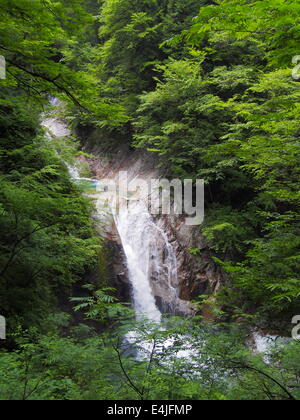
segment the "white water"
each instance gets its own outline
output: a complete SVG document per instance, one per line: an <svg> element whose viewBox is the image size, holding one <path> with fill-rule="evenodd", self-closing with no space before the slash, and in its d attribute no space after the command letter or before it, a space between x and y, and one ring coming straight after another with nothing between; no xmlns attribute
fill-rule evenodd
<svg viewBox="0 0 300 420"><path fill-rule="evenodd" d="M131 203L127 208L121 209L120 214L115 217L116 225L120 236L127 261L129 279L132 285L133 293L133 303L138 321L145 317L159 323L161 319L161 314L156 305L150 283L151 258L153 243L153 231L154 229L150 214L138 203Z"/></svg>
<svg viewBox="0 0 300 420"><path fill-rule="evenodd" d="M260 332L258 331L254 331L253 333L253 337L255 345L255 349L257 353L263 353L267 354L269 350L277 346L279 346L284 344L288 344L292 339L287 337L283 337L274 335L264 335Z"/></svg>
<svg viewBox="0 0 300 420"><path fill-rule="evenodd" d="M129 200L125 198L126 205L121 206L118 213L113 215L126 257L129 277L132 286L133 296L133 303L137 320L147 319L160 325L162 314L157 306L151 283L154 280L165 282L166 295L172 304L167 305L174 308L174 312L180 301L177 290L178 280L176 253L166 234L154 221L145 204L145 197L141 195ZM123 339L136 349L136 359L147 359L153 348L152 340L142 340L138 333L131 331ZM48 132L49 138L63 138L70 135L71 133L66 123L50 115L42 120L42 124ZM99 180L80 177L80 171L78 165L72 166L66 163L69 173L76 183L88 183L95 188L96 197ZM191 349L187 342L186 348L178 352L177 358L191 359ZM162 352L174 345L175 339L170 337L166 340L161 349ZM97 211L99 218L106 217L101 205ZM60 104L52 103L56 106Z"/></svg>
<svg viewBox="0 0 300 420"><path fill-rule="evenodd" d="M151 285L151 277L154 275L162 275L166 272L169 283L170 294L175 298L177 295L175 288L171 285L177 280L177 259L173 247L168 241L166 234L160 229L156 225L142 201L128 202L128 206L121 207L119 214L115 216L115 221L122 243L127 260L129 279L132 285L133 291L133 301L136 314L138 320L145 318L159 323L161 319L161 313L156 304ZM163 262L158 250L157 241L162 238L165 245L165 257Z"/></svg>
<svg viewBox="0 0 300 420"><path fill-rule="evenodd" d="M174 308L178 298L177 287L177 261L175 252L164 231L157 226L144 203L144 197L137 196L135 200L127 201L127 205L121 206L119 213L114 215L115 221L121 240L126 257L129 277L132 286L133 298L133 303L136 314L138 320L145 318L155 322L160 323L162 315L156 304L151 284L151 279L166 279L168 284L166 285L168 297L170 302L174 302ZM47 130L52 138L62 138L71 134L66 123L51 115L44 118L42 124ZM90 182L92 186L97 187L98 180L86 178L81 178L78 167L66 164L70 174L76 182ZM159 252L158 247L158 242L162 243L164 248L164 252ZM99 208L99 217L103 214Z"/></svg>
<svg viewBox="0 0 300 420"><path fill-rule="evenodd" d="M177 259L175 251L166 234L163 230L153 223L154 227L157 231L159 235L163 238L165 247L166 255L166 260L164 264L160 264L160 259L158 255L155 259L157 271L161 276L163 268L167 269L168 282L169 292L169 296L173 302L173 306L175 309L175 304L179 299L177 286L178 284L178 278Z"/></svg>

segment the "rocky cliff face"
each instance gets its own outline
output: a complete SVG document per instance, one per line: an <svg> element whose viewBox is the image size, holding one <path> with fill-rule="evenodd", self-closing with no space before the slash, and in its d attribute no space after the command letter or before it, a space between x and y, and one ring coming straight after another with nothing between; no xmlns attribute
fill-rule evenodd
<svg viewBox="0 0 300 420"><path fill-rule="evenodd" d="M184 218L165 217L160 219L160 223L162 227L167 233L176 250L178 265L178 271L180 279L180 297L184 300L191 300L196 298L201 295L213 295L226 280L225 275L219 268L213 260L213 255L206 240L201 234L201 226L190 227L185 224ZM193 256L190 252L191 249L199 249L199 253Z"/></svg>
<svg viewBox="0 0 300 420"><path fill-rule="evenodd" d="M162 271L158 272L154 266L151 270L151 286L158 306L162 312L171 312L183 315L189 314L193 311L188 303L201 295L213 295L226 280L224 273L220 270L213 260L209 245L201 233L201 227L197 226L190 227L185 224L185 217L171 216L154 216L156 224L165 234L175 250L177 260L178 276L173 287L177 289L178 297L174 309L174 301L167 286L167 274ZM87 145L85 150L95 157L80 159L87 161L95 178L100 180L105 178L116 179L120 171L127 171L129 179L141 178L147 181L160 178L165 176L162 170L156 169L157 163L157 157L150 153L130 150L126 145L120 146L112 152L107 153L102 147ZM130 284L126 267L125 257L116 227L112 221L105 226L107 247L112 250L113 270L113 283L126 298L130 293ZM157 236L156 251L162 261L167 258L163 236ZM190 249L199 249L199 253L195 255L190 254ZM204 314L209 318L211 314Z"/></svg>

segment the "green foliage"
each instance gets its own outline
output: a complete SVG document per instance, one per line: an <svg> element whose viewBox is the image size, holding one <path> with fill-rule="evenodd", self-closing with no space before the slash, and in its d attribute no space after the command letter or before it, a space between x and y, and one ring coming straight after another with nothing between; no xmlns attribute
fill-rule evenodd
<svg viewBox="0 0 300 420"><path fill-rule="evenodd" d="M87 338L71 336L63 338L54 333L42 337L34 331L23 333L17 338L20 350L10 353L0 352L0 400L6 400L184 400L296 400L300 399L299 388L299 342L295 341L288 344L279 343L271 346L266 354L254 354L244 347L245 334L236 326L230 329L219 326L217 330L199 323L198 320L184 320L175 318L166 320L165 329L148 322L124 327L119 332L95 334L90 330ZM130 343L120 339L126 329L131 331ZM134 355L137 350L141 353L138 359Z"/></svg>
<svg viewBox="0 0 300 420"><path fill-rule="evenodd" d="M84 288L88 289L93 295L89 297L80 297L72 298L70 302L78 303L73 310L78 311L86 312L87 319L96 320L103 322L112 322L113 320L118 321L118 319L124 318L126 316L130 318L135 315L132 310L128 308L128 304L118 303L118 299L111 294L116 291L115 289L106 287L95 291L93 285L85 285Z"/></svg>
<svg viewBox="0 0 300 420"><path fill-rule="evenodd" d="M200 317L167 319L159 326L146 320L137 323L129 307L116 301L113 289L104 286L99 290L89 287L89 296L75 298L77 316L86 311L85 324L70 324L70 315L56 313L58 302L98 264L100 243L91 220L92 204L71 181L62 159L70 163L78 146L73 138L50 142L40 126L40 116L51 94L64 100L69 124L98 127L95 137L108 144L122 136L134 146L156 154L169 175L184 178L204 178L206 183L206 219L201 232L206 238L214 261L228 274L228 281L216 297L202 296L196 307L210 306L217 317L252 324L263 319L290 319L298 310L300 301L299 148L299 83L293 80L289 66L299 47L299 3L295 0L250 1L220 0L213 2L203 0L102 0L98 17L98 3L88 0L55 1L49 0L0 0L0 54L6 57L8 79L0 81L0 314L7 317L15 350L0 352L0 400L111 400L115 399L184 400L299 400L299 342L279 343L263 355L254 354L244 345L248 334L235 324L206 326ZM189 250L195 259L203 257L201 251L197 248ZM102 331L91 329L95 322L101 323ZM99 270L104 284L105 270Z"/></svg>
<svg viewBox="0 0 300 420"><path fill-rule="evenodd" d="M6 316L12 328L18 323L28 327L42 323L45 316L56 301L55 297L67 292L74 283L80 279L82 275L96 263L99 241L94 232L90 215L93 207L88 200L82 197L79 190L72 185L67 170L57 152L54 144L52 145L39 127L37 114L29 113L22 96L2 99L0 107L0 124L1 128L0 145L1 154L0 169L0 227L1 231L0 248L0 292L1 296L0 313Z"/></svg>
<svg viewBox="0 0 300 420"><path fill-rule="evenodd" d="M209 241L210 247L224 261L232 260L234 264L228 266L235 285L242 292L235 305L248 301L248 310L253 307L265 314L293 311L299 303L299 269L298 265L299 245L299 150L298 131L299 85L291 76L291 69L282 68L287 61L285 54L295 55L295 33L293 29L297 22L295 2L274 1L270 3L225 0L210 6L202 7L194 25L185 35L194 48L192 58L187 55L181 60L169 59L167 63L156 67L159 75L155 89L140 96L140 104L134 124L134 143L136 147L145 148L160 155L160 163L168 168L171 175L186 178L204 178L206 183L206 219L202 232ZM287 39L288 47L283 51L277 42L284 32L288 33ZM291 5L295 5L295 10L288 12Z"/></svg>
<svg viewBox="0 0 300 420"><path fill-rule="evenodd" d="M78 39L84 35L94 23L94 18L84 10L81 0L60 1L38 0L31 2L27 0L0 0L1 20L0 28L1 34L0 53L5 56L7 65L7 79L1 82L0 86L11 89L15 88L24 90L41 102L48 95L58 96L76 106L78 111L92 120L97 118L108 124L114 125L126 121L121 108L99 99L97 81L85 66L79 66L75 69L66 64L70 61L70 56L81 55L81 50L76 49Z"/></svg>
<svg viewBox="0 0 300 420"><path fill-rule="evenodd" d="M285 66L290 64L293 56L298 55L299 51L299 14L300 8L298 0L273 0L269 1L237 0L218 0L212 5L202 8L190 32L188 33L187 38L193 44L200 45L203 40L220 38L224 36L228 36L238 40L249 40L257 44L271 65L279 66Z"/></svg>
<svg viewBox="0 0 300 420"><path fill-rule="evenodd" d="M153 70L156 64L160 64L170 55L180 57L187 48L182 42L180 46L171 47L167 45L159 46L164 42L177 35L191 23L193 17L198 11L202 1L186 0L179 2L172 0L105 0L100 11L100 28L99 32L100 42L100 64L98 73L104 84L102 90L104 96L124 105L129 115L132 116L138 104L136 96L146 90L151 90L155 84L154 78L155 74Z"/></svg>
<svg viewBox="0 0 300 420"><path fill-rule="evenodd" d="M203 151L209 143L213 143L225 132L222 126L230 116L222 99L215 95L209 90L208 83L201 75L201 62L188 60L176 61L172 60L166 65L160 66L156 69L162 73L162 80L159 80L156 90L142 96L135 125L137 132L134 137L136 146L143 147L155 148L167 163L174 174L184 177L192 176L197 177L200 173L199 168L203 162Z"/></svg>

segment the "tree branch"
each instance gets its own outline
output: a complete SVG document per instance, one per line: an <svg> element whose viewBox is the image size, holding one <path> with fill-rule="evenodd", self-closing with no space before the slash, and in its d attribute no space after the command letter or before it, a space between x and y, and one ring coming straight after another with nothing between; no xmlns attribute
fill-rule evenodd
<svg viewBox="0 0 300 420"><path fill-rule="evenodd" d="M52 78L44 74L39 73L28 69L12 60L6 57L6 61L11 65L28 74L34 77L39 78L47 82L52 84L60 91L64 93L71 99L73 103L82 109L87 112L90 112L86 107L82 105L78 99L64 86L58 83L57 80L62 76L60 75L59 75L54 78ZM0 46L1 49L14 53L17 53L2 46Z"/></svg>
<svg viewBox="0 0 300 420"><path fill-rule="evenodd" d="M124 367L122 359L118 346L113 346L113 347L116 352L118 356L119 363L123 373L127 381L129 386L138 394L142 401L144 399L143 396L143 392L141 392L133 382L127 373L125 367Z"/></svg>

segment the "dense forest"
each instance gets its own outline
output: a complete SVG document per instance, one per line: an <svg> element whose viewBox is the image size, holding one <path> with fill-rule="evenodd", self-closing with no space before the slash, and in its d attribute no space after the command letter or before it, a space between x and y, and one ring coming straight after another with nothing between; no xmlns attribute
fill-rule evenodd
<svg viewBox="0 0 300 420"><path fill-rule="evenodd" d="M0 340L0 400L300 400L300 340L291 340L292 318L300 314L300 195L299 191L300 161L300 68L300 2L291 0L0 0L0 55L6 60L5 76L0 79L0 314L6 320L7 340ZM197 228L207 240L215 262L227 279L214 296L203 295L195 297L196 314L187 317L165 315L162 326L148 319L136 320L132 306L121 299L105 272L107 254L101 233L94 220L95 203L71 178L68 169L84 151L84 139L79 134L97 130L99 144L113 153L125 142L131 151L139 150L151 154L170 179L205 179L205 222ZM63 140L51 139L41 123L43 116L50 113L66 120L73 134ZM263 353L253 351L249 342L250 332L257 328L282 337ZM205 319L202 308L208 308L214 321ZM53 108L51 98L59 98L60 107ZM201 249L192 249L195 258L201 259ZM123 340L128 334L136 339L134 344ZM148 357L139 357L146 344Z"/></svg>

